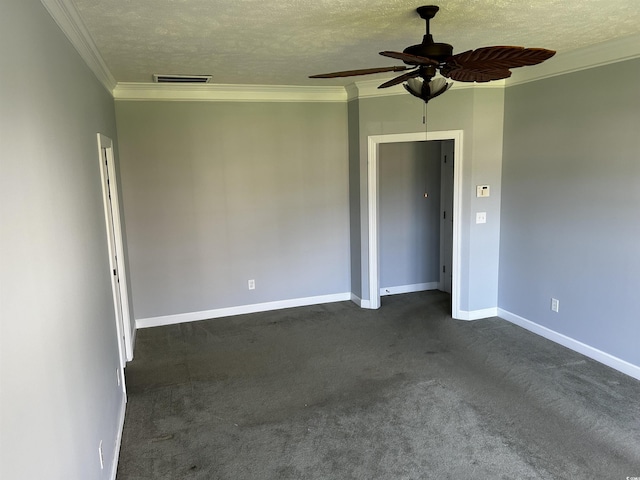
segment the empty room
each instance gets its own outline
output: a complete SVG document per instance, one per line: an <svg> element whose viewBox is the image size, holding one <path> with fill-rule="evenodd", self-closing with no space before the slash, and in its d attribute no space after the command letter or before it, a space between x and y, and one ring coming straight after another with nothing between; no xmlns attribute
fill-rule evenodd
<svg viewBox="0 0 640 480"><path fill-rule="evenodd" d="M450 478L609 479L640 478L640 187L640 5L636 0L519 2L444 0L436 6L402 1L327 0L323 2L63 0L4 0L0 9L1 282L0 287L0 478L13 479L445 479Z"/></svg>

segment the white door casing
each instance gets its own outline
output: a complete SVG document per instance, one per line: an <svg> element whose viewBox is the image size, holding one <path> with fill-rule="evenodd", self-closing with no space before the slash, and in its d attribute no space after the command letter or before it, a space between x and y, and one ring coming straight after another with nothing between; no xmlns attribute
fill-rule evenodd
<svg viewBox="0 0 640 480"><path fill-rule="evenodd" d="M368 242L369 308L376 309L380 307L379 240L379 181L378 177L379 165L379 144L384 143L391 143L442 140L453 140L454 144L453 224L452 261L452 318L459 318L460 304L461 229L462 189L461 191L463 159L463 130L453 130L451 131L426 132L380 135L373 135L368 137Z"/></svg>
<svg viewBox="0 0 640 480"><path fill-rule="evenodd" d="M118 187L114 160L112 140L98 132L97 136L105 218L109 255L111 281L112 285L116 323L120 353L121 369L124 369L125 363L133 359L133 340L129 310L129 299L124 258L124 247L118 197ZM124 389L124 375L121 383Z"/></svg>

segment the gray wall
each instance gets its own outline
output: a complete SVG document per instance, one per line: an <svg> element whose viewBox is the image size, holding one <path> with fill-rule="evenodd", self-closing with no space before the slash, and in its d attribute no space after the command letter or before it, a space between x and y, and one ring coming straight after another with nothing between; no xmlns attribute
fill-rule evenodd
<svg viewBox="0 0 640 480"><path fill-rule="evenodd" d="M636 365L640 365L640 324L638 320L640 273L640 90L640 60L636 59L513 87L506 89L499 307ZM550 309L551 296L560 300L559 313L553 313Z"/></svg>
<svg viewBox="0 0 640 480"><path fill-rule="evenodd" d="M350 261L351 293L358 298L363 298L362 287L362 269L361 246L362 242L361 233L361 209L360 172L361 168L360 151L360 132L359 128L360 114L360 101L356 99L348 102L348 134L349 156L349 207L350 229Z"/></svg>
<svg viewBox="0 0 640 480"><path fill-rule="evenodd" d="M439 281L440 249L440 188L441 178L440 167L441 161L440 142L383 143L379 147L379 192L380 288L414 285Z"/></svg>
<svg viewBox="0 0 640 480"><path fill-rule="evenodd" d="M134 298L134 311L137 319L247 305L266 302L350 292L347 105L343 103L139 102L118 101L116 105L123 191ZM256 279L256 289L250 292L246 286L249 279Z"/></svg>
<svg viewBox="0 0 640 480"><path fill-rule="evenodd" d="M0 249L2 256L0 274L0 450L1 454L0 477L9 480L55 479L80 480L109 478L123 393L116 383L116 370L119 365L96 137L98 131L116 140L113 99L92 74L39 1L8 0L3 2L0 18L0 57L3 63L0 78L0 225ZM101 471L97 452L99 441L103 440L106 469Z"/></svg>
<svg viewBox="0 0 640 480"><path fill-rule="evenodd" d="M503 132L504 92L501 88L453 89L429 103L427 109L429 131L463 130L464 137L462 146L464 161L462 169L462 189L461 274L460 309L465 312L480 311L497 307L498 289L498 259L499 255L501 172ZM369 135L376 135L426 131L422 123L423 105L410 95L395 96L360 99L359 104L359 168L357 181L360 188L360 225L361 241L355 253L361 258L362 298L368 299L368 254L367 143ZM492 197L479 199L475 198L475 187L479 184L491 184ZM475 225L475 211L487 211L487 224Z"/></svg>

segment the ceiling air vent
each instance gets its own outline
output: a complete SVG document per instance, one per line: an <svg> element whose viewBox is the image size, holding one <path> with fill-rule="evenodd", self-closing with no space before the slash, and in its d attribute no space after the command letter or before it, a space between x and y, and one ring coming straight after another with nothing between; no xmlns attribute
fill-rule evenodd
<svg viewBox="0 0 640 480"><path fill-rule="evenodd" d="M194 84L209 83L212 79L212 75L174 75L154 74L153 77L155 83L169 83Z"/></svg>

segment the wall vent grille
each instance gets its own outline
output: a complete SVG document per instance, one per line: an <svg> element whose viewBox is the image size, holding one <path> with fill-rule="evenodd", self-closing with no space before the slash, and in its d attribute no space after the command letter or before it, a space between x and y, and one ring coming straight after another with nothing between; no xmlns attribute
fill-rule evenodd
<svg viewBox="0 0 640 480"><path fill-rule="evenodd" d="M155 83L177 83L186 84L195 83L199 84L204 83L209 83L212 79L212 75L174 75L158 74L154 74L153 77Z"/></svg>

